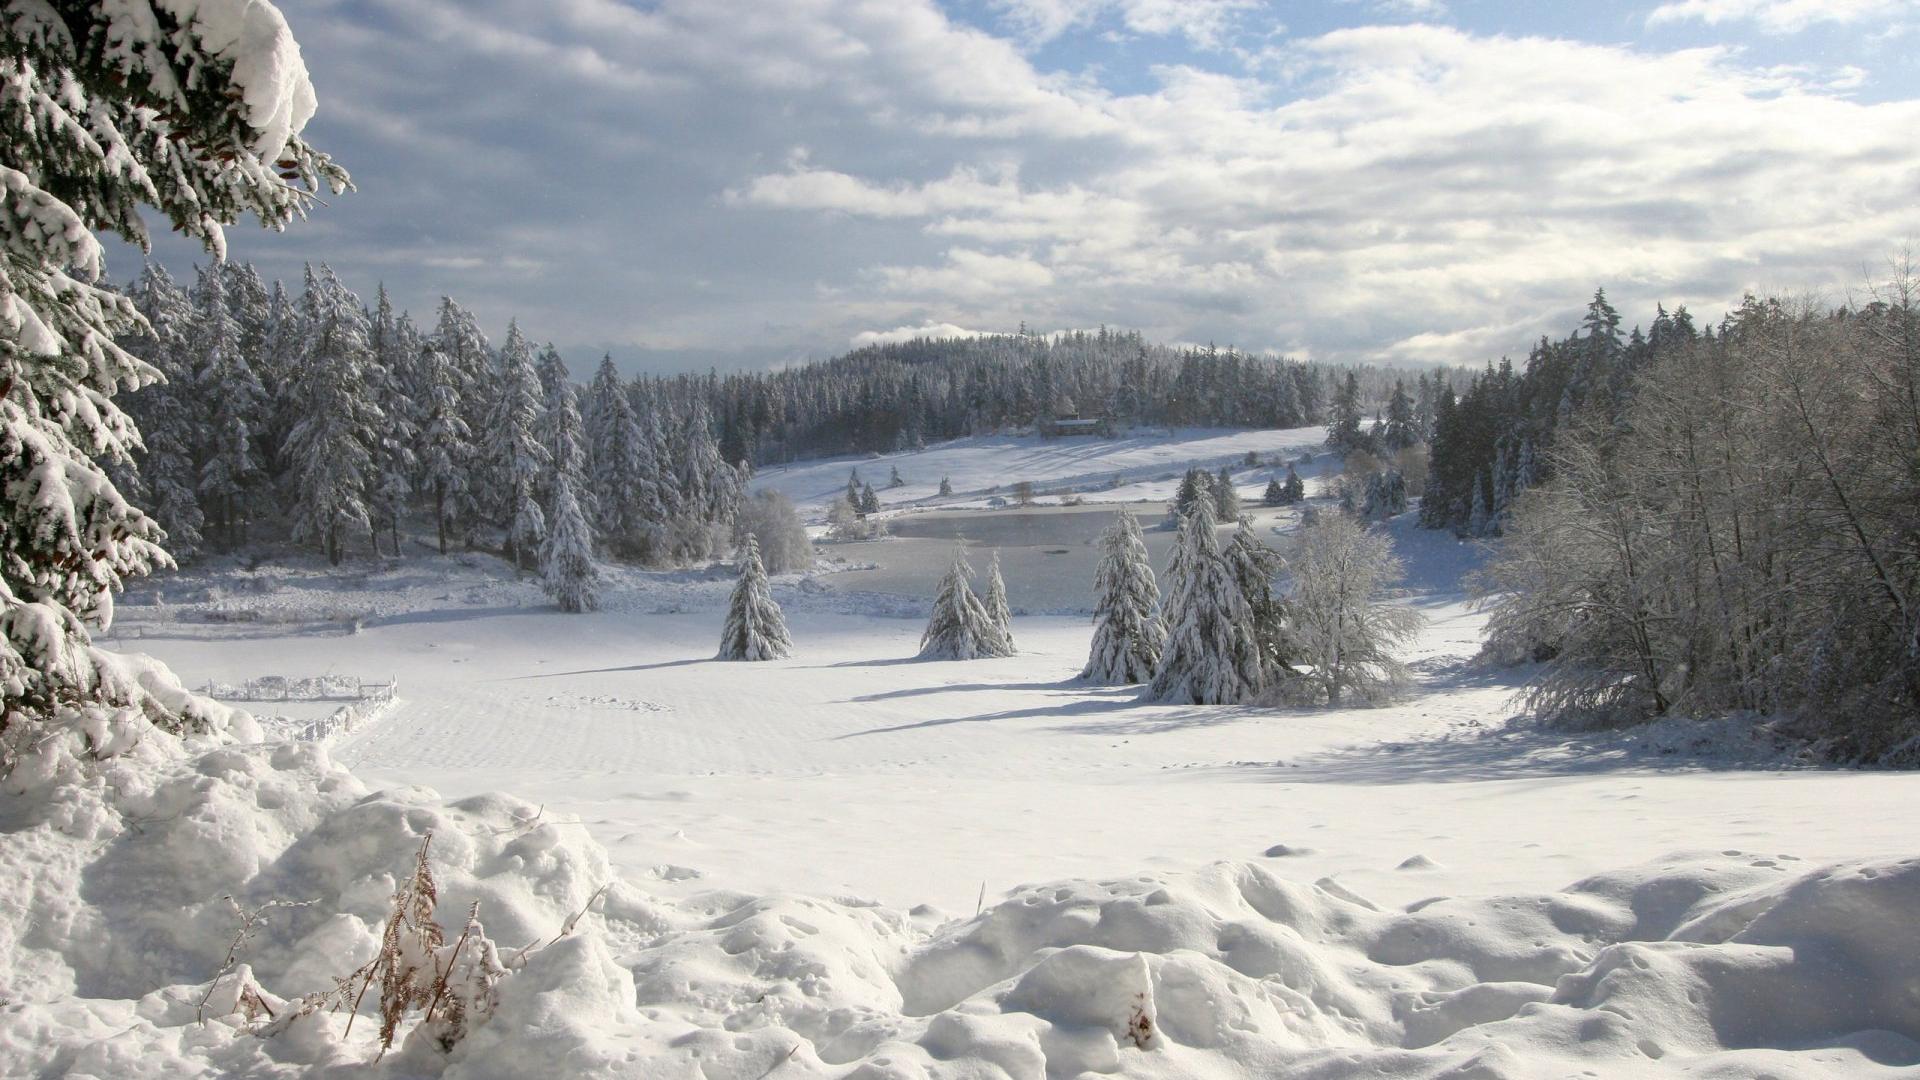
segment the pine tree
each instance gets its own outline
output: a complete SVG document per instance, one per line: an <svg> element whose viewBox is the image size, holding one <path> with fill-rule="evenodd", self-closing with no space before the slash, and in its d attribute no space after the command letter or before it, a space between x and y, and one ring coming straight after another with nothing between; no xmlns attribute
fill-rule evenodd
<svg viewBox="0 0 1920 1080"><path fill-rule="evenodd" d="M1263 689L1262 662L1252 631L1253 611L1221 550L1216 534L1212 499L1198 499L1182 525L1168 569L1169 590L1164 612L1169 625L1168 641L1146 695L1153 700L1198 704L1231 704L1250 700Z"/></svg>
<svg viewBox="0 0 1920 1080"><path fill-rule="evenodd" d="M1288 465L1287 477L1282 489L1283 503L1290 505L1300 502L1305 498L1304 491L1304 484L1292 465Z"/></svg>
<svg viewBox="0 0 1920 1080"><path fill-rule="evenodd" d="M1290 634L1286 604L1274 595L1273 582L1285 565L1278 553L1261 543L1246 520L1242 519L1223 555L1241 594L1246 600L1250 614L1248 629L1257 651L1263 685L1270 685L1277 679L1293 673L1299 651Z"/></svg>
<svg viewBox="0 0 1920 1080"><path fill-rule="evenodd" d="M406 315L396 317L382 284L378 292L369 334L370 359L366 369L365 392L382 405L385 419L369 440L372 477L368 496L374 552L379 550L378 534L384 528L390 535L395 557L400 556L400 525L413 491L416 398L410 392L414 377L413 367L419 348L418 336Z"/></svg>
<svg viewBox="0 0 1920 1080"><path fill-rule="evenodd" d="M1229 467L1222 465L1213 484L1213 496L1217 520L1221 522L1231 522L1237 520L1241 513L1241 503L1233 482Z"/></svg>
<svg viewBox="0 0 1920 1080"><path fill-rule="evenodd" d="M551 503L550 525L541 549L542 586L557 602L562 611L578 613L597 610L600 573L593 556L593 538L591 529L574 493L573 478L564 470L554 468L548 478Z"/></svg>
<svg viewBox="0 0 1920 1080"><path fill-rule="evenodd" d="M1415 408L1405 389L1404 381L1396 380L1381 433L1380 444L1387 453L1394 454L1418 444L1421 440L1415 416Z"/></svg>
<svg viewBox="0 0 1920 1080"><path fill-rule="evenodd" d="M265 393L242 349L241 326L232 313L226 293L226 277L217 265L203 267L196 285L190 349L198 364L194 392L204 424L198 489L204 513L208 507L224 534L224 545L231 550L243 542L245 507L258 476L254 437L265 407Z"/></svg>
<svg viewBox="0 0 1920 1080"><path fill-rule="evenodd" d="M661 497L662 473L654 453L654 443L635 416L631 402L609 356L604 358L591 386L588 424L593 490L602 540L615 555L645 560L662 558L665 553L664 530L668 514Z"/></svg>
<svg viewBox="0 0 1920 1080"><path fill-rule="evenodd" d="M1102 536L1102 561L1096 573L1095 629L1089 659L1081 678L1101 684L1127 684L1145 682L1153 677L1167 636L1158 609L1159 595L1146 546L1137 519L1123 509Z"/></svg>
<svg viewBox="0 0 1920 1080"><path fill-rule="evenodd" d="M199 478L195 462L195 445L200 433L199 412L194 399L189 336L193 327L190 301L161 266L149 263L129 294L145 326L124 338L128 353L151 367L158 377L128 394L128 411L142 433L142 445L134 452L137 469L129 470L129 492L143 499L174 557L190 558L202 547L204 519L198 495Z"/></svg>
<svg viewBox="0 0 1920 1080"><path fill-rule="evenodd" d="M943 476L940 482L938 490L938 495L942 497L949 497L953 495L953 488L949 477Z"/></svg>
<svg viewBox="0 0 1920 1080"><path fill-rule="evenodd" d="M286 457L291 467L291 516L295 538L317 541L332 564L338 565L343 555L347 529L371 527L367 502L373 462L368 446L383 413L362 391L370 352L367 341L367 321L361 305L324 264L317 271L307 268L303 323L309 328L292 391L299 419L289 435Z"/></svg>
<svg viewBox="0 0 1920 1080"><path fill-rule="evenodd" d="M986 591L983 600L983 605L1004 646L1006 656L1017 652L1011 631L1011 612L1001 571L999 552L995 549L988 566Z"/></svg>
<svg viewBox="0 0 1920 1080"><path fill-rule="evenodd" d="M1285 490L1278 478L1272 478L1263 493L1263 504L1269 507L1275 507L1286 505L1287 501Z"/></svg>
<svg viewBox="0 0 1920 1080"><path fill-rule="evenodd" d="M515 322L511 322L501 353L501 380L488 423L487 454L490 478L496 489L495 513L505 533L510 558L519 566L537 552L546 530L544 515L534 495L550 456L536 435L542 410L531 348Z"/></svg>
<svg viewBox="0 0 1920 1080"><path fill-rule="evenodd" d="M740 561L739 578L732 593L718 657L724 660L758 661L785 658L791 654L791 642L782 611L772 596L769 582L761 561L757 542L749 532Z"/></svg>
<svg viewBox="0 0 1920 1080"><path fill-rule="evenodd" d="M923 635L920 654L921 658L963 660L1011 655L1011 644L1001 634L983 605L975 596L969 584L971 572L963 554L957 554L936 595L929 623Z"/></svg>
<svg viewBox="0 0 1920 1080"><path fill-rule="evenodd" d="M881 505L876 492L870 485L864 485L860 493L858 509L862 515L870 515L880 512Z"/></svg>
<svg viewBox="0 0 1920 1080"><path fill-rule="evenodd" d="M888 488L898 488L904 486L905 482L902 478L898 470L897 466L891 467Z"/></svg>
<svg viewBox="0 0 1920 1080"><path fill-rule="evenodd" d="M492 479L488 442L498 383L493 374L490 345L473 314L451 298L443 295L431 343L445 357L458 377L457 386L461 419L469 435L468 450L470 457L463 463L470 481L454 495L460 501L450 509L462 526L469 548L474 543L474 528L491 514L487 496Z"/></svg>
<svg viewBox="0 0 1920 1080"><path fill-rule="evenodd" d="M555 348L549 343L542 352L537 369L544 404L539 435L554 469L567 475L578 499L591 504L593 492L586 488L587 448L584 424L577 402L577 393L564 362ZM538 494L551 500L551 487L543 482Z"/></svg>
<svg viewBox="0 0 1920 1080"><path fill-rule="evenodd" d="M1205 469L1189 468L1183 476L1169 509L1169 520L1176 527L1190 515L1196 502L1203 499L1211 502L1215 501L1212 476ZM1217 502L1215 512L1217 519Z"/></svg>
<svg viewBox="0 0 1920 1080"><path fill-rule="evenodd" d="M470 481L469 464L473 459L471 436L464 419L460 398L460 375L449 357L432 342L422 343L415 371L417 380L414 401L417 417L415 457L421 490L430 496L440 554L447 553L449 530L465 500Z"/></svg>
<svg viewBox="0 0 1920 1080"><path fill-rule="evenodd" d="M1327 433L1328 446L1335 452L1343 455L1354 450L1364 449L1366 440L1361 428L1362 412L1357 376L1349 371L1330 407L1330 421Z"/></svg>

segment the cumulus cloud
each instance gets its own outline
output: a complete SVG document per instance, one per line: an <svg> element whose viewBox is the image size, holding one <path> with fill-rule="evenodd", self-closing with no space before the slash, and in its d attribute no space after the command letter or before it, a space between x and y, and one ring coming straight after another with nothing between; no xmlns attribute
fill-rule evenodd
<svg viewBox="0 0 1920 1080"><path fill-rule="evenodd" d="M1220 47L1237 18L1262 6L1260 0L994 0L994 6L1021 35L1033 42L1048 42L1074 29L1091 27L1104 18L1113 18L1126 32L1159 36L1179 35L1206 49Z"/></svg>
<svg viewBox="0 0 1920 1080"><path fill-rule="evenodd" d="M1023 40L957 22L928 0L660 0L641 9L620 0L560 0L531 9L506 0L288 0L323 101L310 134L354 170L361 189L282 237L233 244L269 272L297 280L300 259L324 259L367 288L378 278L418 315L452 292L501 329L513 314L538 337L614 349L658 363L677 352L702 368L729 349L768 358L826 354L877 328L1123 325L1166 340L1211 341L1325 357L1477 362L1564 327L1598 284L1634 319L1660 300L1711 312L1754 285L1835 286L1920 231L1920 103L1855 99L1865 73L1842 62L1756 67L1732 47L1663 51L1550 38L1489 36L1428 25L1358 26L1276 43L1262 36L1209 67L1168 63L1112 84L1097 70L1041 70ZM1060 4L1049 7L1071 28L1114 19L1145 34L1162 7Z"/></svg>

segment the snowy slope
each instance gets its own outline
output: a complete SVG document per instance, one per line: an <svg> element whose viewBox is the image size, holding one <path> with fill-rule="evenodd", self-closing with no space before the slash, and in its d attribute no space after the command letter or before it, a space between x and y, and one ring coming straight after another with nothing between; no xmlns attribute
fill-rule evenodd
<svg viewBox="0 0 1920 1080"><path fill-rule="evenodd" d="M1265 459L1278 455L1287 460L1324 449L1325 427L1282 430L1157 429L1136 431L1115 439L1076 437L1045 440L1035 436L981 436L935 444L922 451L868 457L828 459L762 469L751 486L781 491L804 509L820 511L845 490L850 471L857 469L862 480L874 486L885 507L977 505L994 493L1006 498L1013 483L1029 480L1048 493L1070 488L1091 500L1122 501L1168 497L1185 468L1238 465L1250 450ZM955 494L949 499L937 496L941 478L949 477ZM899 469L904 486L886 488L893 468ZM1126 486L1111 495L1102 493L1117 478Z"/></svg>

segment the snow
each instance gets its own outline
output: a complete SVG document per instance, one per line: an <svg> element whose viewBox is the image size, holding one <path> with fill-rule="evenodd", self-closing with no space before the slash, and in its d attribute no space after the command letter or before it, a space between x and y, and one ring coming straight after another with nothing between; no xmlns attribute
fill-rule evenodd
<svg viewBox="0 0 1920 1080"><path fill-rule="evenodd" d="M564 615L496 558L426 556L335 575L316 562L209 564L130 591L112 645L154 653L191 685L334 672L399 682L403 696L376 722L316 742L264 742L141 754L61 783L61 800L0 795L0 1063L53 1062L68 1076L292 1075L371 1059L370 1025L321 1014L270 1040L247 1034L239 1016L193 1022L236 926L222 899L316 901L272 912L242 961L273 1001L319 990L372 954L390 893L430 828L445 920L479 899L488 933L508 951L541 942L502 983L494 1014L444 1060L397 1048L381 1067L389 1076L1034 1077L1117 1071L1140 1077L1896 1076L1920 1064L1920 860L1911 857L1920 786L1911 775L1819 769L1731 722L1576 736L1507 723L1520 673L1472 665L1484 621L1458 590L1478 551L1398 517L1385 526L1409 569L1403 599L1428 619L1410 654L1413 696L1378 709L1142 705L1137 689L1079 684L1092 629L1085 615L1023 614L1028 590L1091 607L1092 565L1047 573L1046 536L1002 549L1019 655L962 662L914 660L933 581L953 555L951 539L907 538L823 549L875 564L771 579L795 641L792 657L745 665L708 659L735 576L728 566L655 574L609 566L602 612ZM1053 477L1169 472L1309 437L1285 432L1106 442L970 441L897 458L910 484L940 480L905 463L926 456L972 493L1059 453ZM879 574L924 575L924 590L886 595L858 586ZM1024 512L1049 530L1095 508ZM844 462L793 488L844 489ZM1262 535L1295 517L1261 510Z"/></svg>

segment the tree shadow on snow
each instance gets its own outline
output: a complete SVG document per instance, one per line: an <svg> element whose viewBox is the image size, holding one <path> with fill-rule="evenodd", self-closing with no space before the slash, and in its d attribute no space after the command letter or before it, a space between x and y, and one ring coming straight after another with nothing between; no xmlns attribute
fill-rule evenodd
<svg viewBox="0 0 1920 1080"><path fill-rule="evenodd" d="M1063 717L1104 713L1132 706L1135 702L1132 696L1118 698L1107 696L1090 699L1084 696L1087 690L1075 691L1074 700L1058 705L1006 710L971 715L930 719L851 732L834 737L834 741L873 735L894 733L959 724L980 723L1048 717ZM1064 684L1041 684L1058 688Z"/></svg>
<svg viewBox="0 0 1920 1080"><path fill-rule="evenodd" d="M1004 690L1010 691L1031 690L1063 690L1076 688L1073 680L1020 683L959 683L907 688L856 696L848 699L841 703L872 702L953 692Z"/></svg>
<svg viewBox="0 0 1920 1080"><path fill-rule="evenodd" d="M555 672L543 672L517 676L504 677L493 681L518 681L580 675L651 671L670 668L726 662L714 657L699 657L645 664L629 665L596 669L585 669Z"/></svg>

